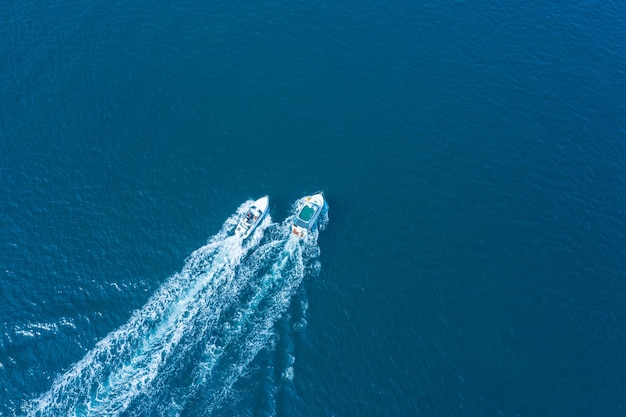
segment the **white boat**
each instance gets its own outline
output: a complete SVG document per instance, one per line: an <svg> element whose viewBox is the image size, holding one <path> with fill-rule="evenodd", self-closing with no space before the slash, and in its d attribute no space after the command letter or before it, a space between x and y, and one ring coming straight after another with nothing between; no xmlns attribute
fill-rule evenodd
<svg viewBox="0 0 626 417"><path fill-rule="evenodd" d="M239 236L243 239L248 238L261 222L269 210L269 196L265 196L253 202L253 203L239 222L235 230L235 235Z"/></svg>
<svg viewBox="0 0 626 417"><path fill-rule="evenodd" d="M292 226L292 233L302 238L303 238L316 226L321 214L328 210L328 206L321 191L319 193L306 197L304 206L299 211Z"/></svg>

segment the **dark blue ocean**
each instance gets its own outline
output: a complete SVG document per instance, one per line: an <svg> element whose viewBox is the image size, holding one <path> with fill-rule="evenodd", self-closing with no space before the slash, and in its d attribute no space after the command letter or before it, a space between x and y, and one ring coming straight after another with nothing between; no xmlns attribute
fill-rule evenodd
<svg viewBox="0 0 626 417"><path fill-rule="evenodd" d="M0 416L625 416L626 410L626 5L616 1L534 2L429 1L112 1L6 0L0 8ZM301 241L290 237L289 225L302 197L323 189L330 208L322 230ZM252 200L269 194L272 216L244 243L231 239L234 226Z"/></svg>

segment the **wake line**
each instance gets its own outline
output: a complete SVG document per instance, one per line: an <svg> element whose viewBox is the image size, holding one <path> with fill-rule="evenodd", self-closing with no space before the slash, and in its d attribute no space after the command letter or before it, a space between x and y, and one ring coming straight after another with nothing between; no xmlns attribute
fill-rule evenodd
<svg viewBox="0 0 626 417"><path fill-rule="evenodd" d="M249 287L242 292L238 299L221 312L222 317L217 326L211 328L203 338L206 346L198 358L192 373L193 384L184 390L184 395L177 394L177 400L171 398L163 403L174 403L165 414L177 415L187 410L187 403L192 401L194 410L201 410L208 416L221 408L225 400L230 399L236 401L234 387L249 371L249 366L262 349L275 346L276 324L287 311L293 297L306 274L319 272L319 264L310 262L319 256L319 250L317 246L317 231L303 240L291 235L291 225L294 219L288 218L278 229L276 239L258 247L252 255L241 263L236 281ZM294 359L291 352L287 353L292 357L283 377L288 378Z"/></svg>
<svg viewBox="0 0 626 417"><path fill-rule="evenodd" d="M205 402L209 414L227 398L233 386L247 370L249 364L272 337L274 325L282 316L289 305L291 297L301 282L304 275L303 271L302 254L298 238L293 237L287 241L276 262L268 273L262 278L257 291L247 303L241 308L229 327L230 331L223 342L225 354L229 371L218 374L220 381L215 386L219 387ZM211 374L211 367L196 367L199 371L196 376L202 383L201 385L207 385L207 376ZM206 356L210 357L212 353L211 348L205 352ZM216 363L213 359L209 363Z"/></svg>
<svg viewBox="0 0 626 417"><path fill-rule="evenodd" d="M250 238L241 245L241 241L234 237L228 237L248 203L244 203L224 224L221 230L203 247L193 252L181 272L175 275L162 285L144 307L133 314L129 322L100 341L84 358L55 380L50 390L28 405L28 416L62 415L73 416L91 415L114 416L124 412L137 397L148 392L161 367L172 359L171 355L184 337L193 331L194 317L205 304L203 300L209 299L233 278L238 264L248 251L258 244L264 230L271 222L269 215Z"/></svg>
<svg viewBox="0 0 626 417"><path fill-rule="evenodd" d="M285 314L305 275L319 273L317 231L310 232L306 238L300 239L291 234L292 215L281 224L272 224L269 215L245 242L230 236L248 204L244 203L224 224L221 230L204 246L191 254L180 273L176 274L160 287L143 308L134 313L128 323L108 335L69 370L55 380L50 390L29 404L28 416L121 416L165 415L170 416L208 414L230 407L226 400L236 401L237 382L245 380L251 364L262 349L276 347L277 323ZM292 349L285 377L289 379L294 358ZM320 219L320 227L324 228L328 221L327 217ZM304 204L303 198L295 204Z"/></svg>

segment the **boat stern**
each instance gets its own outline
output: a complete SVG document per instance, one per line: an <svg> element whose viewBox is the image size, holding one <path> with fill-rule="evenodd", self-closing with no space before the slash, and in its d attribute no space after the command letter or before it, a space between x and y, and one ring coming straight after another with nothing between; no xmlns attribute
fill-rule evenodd
<svg viewBox="0 0 626 417"><path fill-rule="evenodd" d="M307 237L306 236L309 231L305 228L300 227L295 225L292 225L292 234L293 234L301 238Z"/></svg>

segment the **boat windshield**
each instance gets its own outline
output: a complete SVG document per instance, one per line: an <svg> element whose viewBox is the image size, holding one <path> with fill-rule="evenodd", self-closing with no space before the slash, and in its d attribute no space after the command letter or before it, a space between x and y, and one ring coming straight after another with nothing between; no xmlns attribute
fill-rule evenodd
<svg viewBox="0 0 626 417"><path fill-rule="evenodd" d="M308 222L311 218L315 212L317 210L313 207L315 206L306 205L300 212L298 216L299 219L305 222Z"/></svg>

